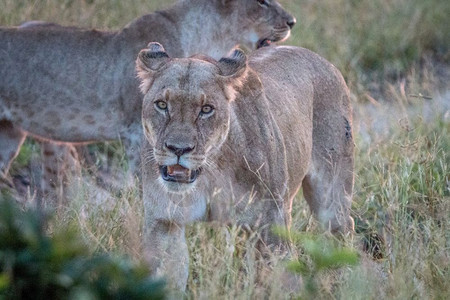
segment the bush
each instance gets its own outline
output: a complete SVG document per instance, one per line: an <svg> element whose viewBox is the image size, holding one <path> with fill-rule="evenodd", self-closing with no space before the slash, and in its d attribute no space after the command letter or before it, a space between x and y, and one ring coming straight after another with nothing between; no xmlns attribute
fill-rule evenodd
<svg viewBox="0 0 450 300"><path fill-rule="evenodd" d="M38 212L32 210L22 211L11 201L3 199L0 203L0 298L15 299L164 299L164 283L160 281L155 281L149 278L149 271L147 267L133 263L130 259L114 257L107 254L91 255L88 249L73 230L59 230L51 236L46 235L43 229L43 219Z"/></svg>
<svg viewBox="0 0 450 300"><path fill-rule="evenodd" d="M321 273L347 266L355 266L359 264L359 256L356 250L342 245L342 242L330 237L328 237L324 234L316 234L296 232L294 231L290 232L281 228L276 228L274 232L284 239L293 241L296 246L301 249L301 253L298 258L288 263L287 268L291 272L302 275L305 285L301 295L308 299L314 299L320 296L317 279Z"/></svg>

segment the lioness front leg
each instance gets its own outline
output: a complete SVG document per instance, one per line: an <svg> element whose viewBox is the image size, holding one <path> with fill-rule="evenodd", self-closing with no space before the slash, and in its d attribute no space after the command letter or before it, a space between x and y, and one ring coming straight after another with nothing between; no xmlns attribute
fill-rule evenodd
<svg viewBox="0 0 450 300"><path fill-rule="evenodd" d="M8 180L7 175L10 165L12 161L18 154L21 146L25 139L26 135L22 130L15 126L11 122L4 120L0 120L0 181L12 187L12 183Z"/></svg>
<svg viewBox="0 0 450 300"><path fill-rule="evenodd" d="M257 233L258 237L256 259L261 265L263 270L267 269L279 275L280 285L283 291L288 294L294 293L298 292L302 285L302 281L301 277L286 270L284 263L279 263L290 259L293 254L290 245L290 241L281 237L277 234L275 229L282 228L289 230L291 218L289 206L290 208L293 198L285 201L280 199L277 201L272 198L255 199L254 204L247 208L254 213L260 211L255 216L254 222L252 227ZM259 275L266 276L263 271Z"/></svg>
<svg viewBox="0 0 450 300"><path fill-rule="evenodd" d="M259 249L263 256L274 253L287 253L287 243L276 234L273 232L277 227L282 228L289 228L290 224L290 214L288 210L286 210L286 203L282 200L276 200L269 198L264 199L255 199L253 204L247 208L250 214L254 214L252 222L253 224L251 227L258 232L258 234L260 241L260 245Z"/></svg>
<svg viewBox="0 0 450 300"><path fill-rule="evenodd" d="M149 264L153 274L157 277L162 277L167 279L171 287L179 291L184 291L187 283L189 267L189 256L188 249L185 237L185 227L166 221L157 221L151 223L147 222L144 231L144 257Z"/></svg>

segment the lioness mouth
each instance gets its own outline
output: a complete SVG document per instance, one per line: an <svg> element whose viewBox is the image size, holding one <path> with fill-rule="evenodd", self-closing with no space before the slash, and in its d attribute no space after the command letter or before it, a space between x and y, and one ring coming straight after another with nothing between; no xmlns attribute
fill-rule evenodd
<svg viewBox="0 0 450 300"><path fill-rule="evenodd" d="M261 39L257 44L257 49L268 46L270 46L272 42L272 40L268 39Z"/></svg>
<svg viewBox="0 0 450 300"><path fill-rule="evenodd" d="M160 173L163 179L166 181L181 183L193 183L197 178L201 171L201 169L193 170L188 169L178 164L174 165L168 166L161 166L159 167Z"/></svg>

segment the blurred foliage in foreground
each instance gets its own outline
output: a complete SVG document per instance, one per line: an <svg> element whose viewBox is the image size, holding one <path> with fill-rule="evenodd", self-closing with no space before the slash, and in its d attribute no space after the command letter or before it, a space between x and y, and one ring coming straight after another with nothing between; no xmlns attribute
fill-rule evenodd
<svg viewBox="0 0 450 300"><path fill-rule="evenodd" d="M88 249L74 231L58 230L50 238L42 229L42 219L37 212L32 210L22 211L12 201L0 200L0 299L25 299L29 298L38 299L164 299L164 282L150 280L148 267L136 265L126 258L118 258L108 255L91 255Z"/></svg>

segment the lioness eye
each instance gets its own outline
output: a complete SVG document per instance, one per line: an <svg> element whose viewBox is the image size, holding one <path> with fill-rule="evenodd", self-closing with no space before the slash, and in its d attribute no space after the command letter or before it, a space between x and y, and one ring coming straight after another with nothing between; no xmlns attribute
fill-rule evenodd
<svg viewBox="0 0 450 300"><path fill-rule="evenodd" d="M167 103L163 101L156 101L155 104L158 109L162 110L166 110L167 108Z"/></svg>
<svg viewBox="0 0 450 300"><path fill-rule="evenodd" d="M211 105L205 105L203 106L202 106L201 110L201 114L203 115L207 115L212 113L214 109Z"/></svg>
<svg viewBox="0 0 450 300"><path fill-rule="evenodd" d="M269 5L268 1L266 0L257 0L260 5L264 7L268 7Z"/></svg>

